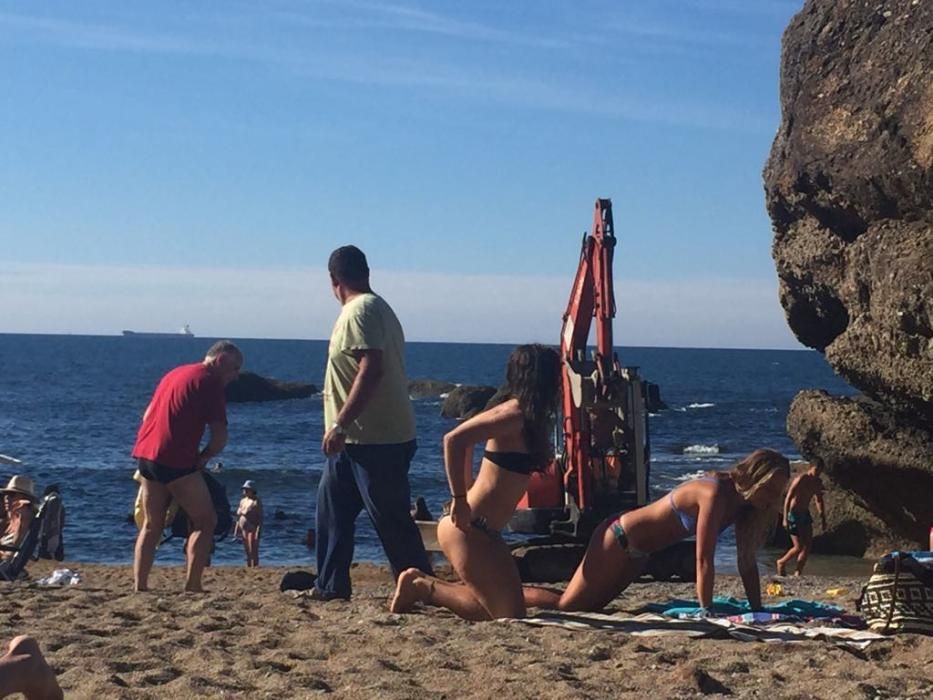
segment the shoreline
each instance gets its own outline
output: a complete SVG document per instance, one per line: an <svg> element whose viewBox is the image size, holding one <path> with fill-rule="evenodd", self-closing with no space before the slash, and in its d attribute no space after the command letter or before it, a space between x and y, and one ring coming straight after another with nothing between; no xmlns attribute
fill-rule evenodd
<svg viewBox="0 0 933 700"><path fill-rule="evenodd" d="M65 566L81 573L83 583L63 589L18 584L0 585L0 612L10 621L6 635L30 634L37 638L68 698L261 697L463 697L613 697L617 696L694 697L703 693L697 679L709 675L737 697L765 697L777 690L781 698L864 696L872 688L870 696L927 697L933 692L928 670L933 664L933 638L910 635L877 642L862 653L816 641L771 644L681 637L637 637L615 632L530 626L504 621L468 623L440 609L424 608L406 616L388 613L388 601L394 587L387 567L360 563L353 566L354 598L350 601L319 602L278 592L280 577L293 567L213 567L205 572L206 595L182 594L183 570L176 566L155 566L149 594L133 594L131 567L43 561L28 566L33 580ZM797 597L835 603L851 611L864 577L811 577L781 579L785 595L766 599L766 603ZM636 583L612 603L606 612L631 611L648 602L695 597L691 583ZM740 594L741 582L733 576L719 576L716 587L717 595ZM843 597L827 597L827 588L847 588Z"/></svg>

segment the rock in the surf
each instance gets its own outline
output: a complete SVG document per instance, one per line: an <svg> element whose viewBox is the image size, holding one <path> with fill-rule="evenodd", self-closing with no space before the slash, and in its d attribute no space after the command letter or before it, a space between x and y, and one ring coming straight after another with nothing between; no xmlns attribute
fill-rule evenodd
<svg viewBox="0 0 933 700"><path fill-rule="evenodd" d="M440 413L443 417L457 419L469 418L484 410L489 401L496 393L496 387L482 386L459 386L450 391L443 402Z"/></svg>
<svg viewBox="0 0 933 700"><path fill-rule="evenodd" d="M409 394L410 398L416 400L430 398L438 398L447 394L458 386L449 382L439 380L427 379L413 379L409 381Z"/></svg>
<svg viewBox="0 0 933 700"><path fill-rule="evenodd" d="M225 391L227 400L231 402L259 402L307 398L317 393L318 389L314 385L280 381L275 379L263 377L249 371L240 373L238 377L227 386Z"/></svg>

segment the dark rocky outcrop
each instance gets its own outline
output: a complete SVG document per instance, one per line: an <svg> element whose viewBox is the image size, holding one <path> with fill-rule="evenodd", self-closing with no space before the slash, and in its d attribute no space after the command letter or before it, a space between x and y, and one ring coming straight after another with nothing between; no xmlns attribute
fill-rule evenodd
<svg viewBox="0 0 933 700"><path fill-rule="evenodd" d="M450 382L428 379L413 379L409 381L409 394L411 398L415 400L440 397L447 394L458 386Z"/></svg>
<svg viewBox="0 0 933 700"><path fill-rule="evenodd" d="M441 408L441 415L446 418L461 419L469 418L484 410L490 400L497 392L496 387L486 386L458 386L449 392L444 401Z"/></svg>
<svg viewBox="0 0 933 700"><path fill-rule="evenodd" d="M767 204L774 228L773 254L780 282L780 297L790 327L801 342L824 353L834 370L866 396L858 399L835 398L807 391L796 398L788 418L788 430L806 457L823 459L834 488L830 496L830 534L821 540L823 550L862 554L898 545L917 546L933 519L933 500L928 496L933 476L933 241L933 3L910 0L808 0L784 34L781 75L782 122L764 172Z"/></svg>
<svg viewBox="0 0 933 700"><path fill-rule="evenodd" d="M511 398L511 393L506 385L504 384L497 388L494 394L486 401L485 409L491 408Z"/></svg>
<svg viewBox="0 0 933 700"><path fill-rule="evenodd" d="M317 393L318 389L314 385L300 383L282 382L276 379L266 378L251 372L241 372L239 376L227 386L225 391L228 402L259 402L307 398Z"/></svg>
<svg viewBox="0 0 933 700"><path fill-rule="evenodd" d="M666 410L670 407L662 400L660 392L660 387L657 383L646 382L645 402L646 410L650 413L657 413L662 410Z"/></svg>
<svg viewBox="0 0 933 700"><path fill-rule="evenodd" d="M816 550L857 556L878 554L895 549L913 549L925 542L929 528L933 521L933 468L933 435L930 431L906 424L900 417L882 405L868 399L832 397L821 391L804 391L795 397L788 415L788 432L803 454L821 459L826 470L824 478L827 488L825 499L829 533L816 535Z"/></svg>

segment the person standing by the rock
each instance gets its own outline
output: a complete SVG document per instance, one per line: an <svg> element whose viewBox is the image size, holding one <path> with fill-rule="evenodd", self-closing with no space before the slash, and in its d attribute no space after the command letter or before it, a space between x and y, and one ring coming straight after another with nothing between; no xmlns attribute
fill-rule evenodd
<svg viewBox="0 0 933 700"><path fill-rule="evenodd" d="M186 550L187 560L186 591L201 592L201 574L208 562L217 518L209 490L200 472L210 460L222 451L228 439L224 387L238 375L243 363L243 354L231 341L218 341L208 351L203 362L178 366L162 378L144 414L132 455L137 459L141 482L143 521L136 543L134 557L134 582L136 591L148 591L148 577L165 522L166 509L173 498L191 521ZM202 450L200 444L206 426L210 432L209 441Z"/></svg>
<svg viewBox="0 0 933 700"><path fill-rule="evenodd" d="M367 511L379 536L395 577L410 567L431 573L430 564L417 527L410 515L409 467L416 449L414 412L410 401L404 363L404 336L401 324L389 304L371 290L369 279L369 267L364 253L355 246L344 246L332 252L328 265L333 293L343 307L330 337L324 387L325 431L321 447L328 459L318 488L316 520L318 576L313 594L319 599L350 598L352 590L349 572L353 557L355 520L363 508Z"/></svg>
<svg viewBox="0 0 933 700"><path fill-rule="evenodd" d="M795 556L797 560L795 575L801 576L811 551L813 542L813 520L809 510L811 500L815 501L821 520L822 532L826 531L826 520L823 499L823 485L820 477L821 465L817 463L810 465L806 472L795 477L789 486L785 499L783 514L783 525L792 540L792 547L784 556L777 560L776 567L778 575L785 575L786 566Z"/></svg>

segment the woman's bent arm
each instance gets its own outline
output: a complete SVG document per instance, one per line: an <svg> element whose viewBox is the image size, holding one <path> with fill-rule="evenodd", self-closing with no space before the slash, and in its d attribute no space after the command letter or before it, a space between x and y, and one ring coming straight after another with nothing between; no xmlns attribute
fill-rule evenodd
<svg viewBox="0 0 933 700"><path fill-rule="evenodd" d="M522 427L522 415L516 400L510 400L463 422L444 436L444 449L445 467L452 495L458 497L465 494L472 483L472 468L471 459L473 448L477 443L492 439L500 439L520 434Z"/></svg>

